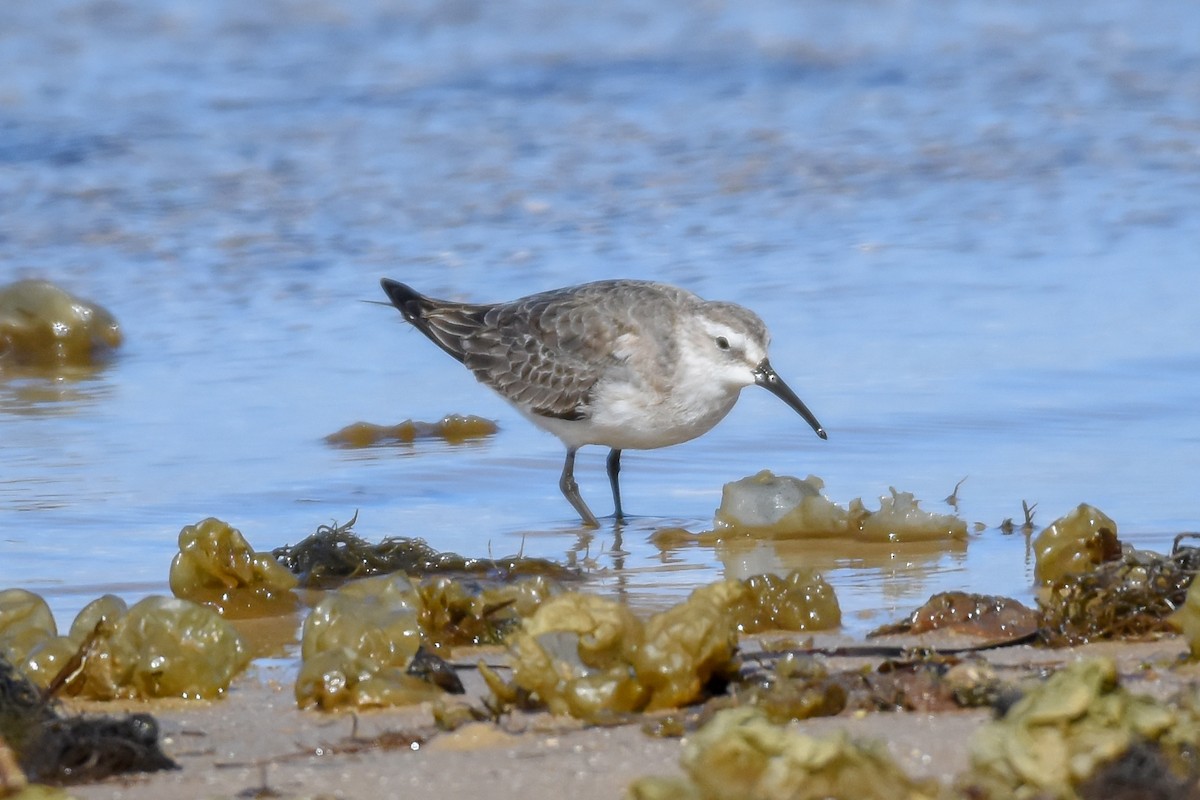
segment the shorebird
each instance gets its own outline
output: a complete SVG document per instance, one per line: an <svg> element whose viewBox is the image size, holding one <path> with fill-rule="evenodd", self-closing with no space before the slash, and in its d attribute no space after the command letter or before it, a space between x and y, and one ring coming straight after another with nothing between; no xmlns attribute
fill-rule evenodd
<svg viewBox="0 0 1200 800"><path fill-rule="evenodd" d="M390 301L412 325L468 369L537 426L557 436L568 449L558 486L587 526L598 527L597 519L580 495L573 473L577 449L587 444L610 447L606 464L618 522L623 518L618 480L622 449L654 449L684 442L706 433L728 414L745 386L758 385L775 394L804 418L822 440L828 436L816 418L774 370L767 357L769 332L754 312L733 303L706 301L688 291L666 284L633 280L607 280L543 292L505 303L469 304L429 298L398 282L384 278L380 282Z"/></svg>

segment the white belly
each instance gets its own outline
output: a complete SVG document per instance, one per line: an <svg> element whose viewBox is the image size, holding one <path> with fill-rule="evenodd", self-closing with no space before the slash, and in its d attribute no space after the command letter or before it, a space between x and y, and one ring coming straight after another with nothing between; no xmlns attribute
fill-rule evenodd
<svg viewBox="0 0 1200 800"><path fill-rule="evenodd" d="M607 387L594 398L590 418L572 421L538 416L518 407L535 425L556 435L569 447L597 444L617 449L652 449L678 444L695 438L707 432L729 413L738 398L739 391L712 392L704 395L658 397L647 403L647 395L628 384L618 384Z"/></svg>

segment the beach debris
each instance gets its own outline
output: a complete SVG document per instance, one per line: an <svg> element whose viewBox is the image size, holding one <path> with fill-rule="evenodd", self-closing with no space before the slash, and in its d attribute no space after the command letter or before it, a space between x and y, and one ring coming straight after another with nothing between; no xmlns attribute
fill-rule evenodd
<svg viewBox="0 0 1200 800"><path fill-rule="evenodd" d="M179 551L173 559L170 570L170 587L175 596L209 606L226 618L238 618L282 615L293 612L298 607L298 598L292 590L298 585L298 579L269 553L255 552L239 530L218 518L211 517L183 527L178 536Z"/></svg>
<svg viewBox="0 0 1200 800"><path fill-rule="evenodd" d="M121 345L122 337L118 323L112 314L99 305L77 297L46 280L20 280L0 288L0 371L12 365L45 369L86 366L98 363Z"/></svg>
<svg viewBox="0 0 1200 800"><path fill-rule="evenodd" d="M382 425L364 422L353 423L325 437L325 442L336 447L351 449L371 447L377 445L410 444L418 439L437 438L454 445L488 437L498 432L498 427L494 421L472 415L449 414L439 421L434 423L409 420L393 425Z"/></svg>
<svg viewBox="0 0 1200 800"><path fill-rule="evenodd" d="M956 483L951 494L944 499L945 504L946 503L957 511L959 501L958 494L961 487L970 476L965 476Z"/></svg>
<svg viewBox="0 0 1200 800"><path fill-rule="evenodd" d="M850 538L861 541L898 543L923 541L966 540L966 523L954 516L922 511L913 494L890 489L890 495L881 497L879 511L868 511L860 499L852 500L845 509L821 495L824 484L820 478L811 475L803 480L788 476L776 476L767 469L752 476L724 485L721 506L717 509L714 525L716 535L740 532L783 537L825 537Z"/></svg>
<svg viewBox="0 0 1200 800"><path fill-rule="evenodd" d="M990 705L1003 689L994 671L980 658L965 659L928 653L906 658L887 658L872 669L864 667L830 671L821 658L793 650L773 659L773 668L744 670L729 686L733 704L757 706L772 721L781 722L858 712L935 712ZM762 653L760 659L770 654Z"/></svg>
<svg viewBox="0 0 1200 800"><path fill-rule="evenodd" d="M912 779L894 762L884 745L868 741L854 741L843 731L816 738L773 724L755 707L721 710L685 743L680 763L686 776L679 778L650 777L637 780L629 788L627 795L632 800L771 800L785 797L794 800L822 800L826 798L855 798L859 800L933 800L940 796L941 787L936 781Z"/></svg>

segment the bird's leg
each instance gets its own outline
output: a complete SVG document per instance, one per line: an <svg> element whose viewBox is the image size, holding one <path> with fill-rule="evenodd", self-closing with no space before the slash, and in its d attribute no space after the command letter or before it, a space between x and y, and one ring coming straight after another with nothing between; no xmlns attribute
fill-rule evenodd
<svg viewBox="0 0 1200 800"><path fill-rule="evenodd" d="M562 493L580 515L585 525L591 527L599 527L599 523L579 494L578 486L573 476L574 465L577 448L573 447L568 447L565 461L559 484Z"/></svg>
<svg viewBox="0 0 1200 800"><path fill-rule="evenodd" d="M610 449L610 453L607 459L607 473L609 478L613 496L615 509L614 514L614 518L618 521L623 520L623 515L620 498L619 482L620 462L621 449Z"/></svg>

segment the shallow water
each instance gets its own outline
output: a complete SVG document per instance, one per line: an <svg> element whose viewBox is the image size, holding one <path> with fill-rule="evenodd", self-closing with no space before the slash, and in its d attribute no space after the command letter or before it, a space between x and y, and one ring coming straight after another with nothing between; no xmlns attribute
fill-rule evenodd
<svg viewBox="0 0 1200 800"><path fill-rule="evenodd" d="M127 344L113 364L79 381L14 378L0 383L0 587L22 585L47 595L62 620L103 590L135 597L163 590L179 527L215 514L266 550L357 512L364 536L413 535L468 555L526 553L593 562L605 589L654 606L714 577L815 562L835 584L853 632L890 620L942 588L1031 596L1027 540L995 529L1031 501L1042 525L1086 500L1108 513L1132 543L1163 550L1175 533L1197 527L1194 492L1200 467L1200 317L1196 305L1200 204L1200 13L1189 2L1005 5L851 2L565 6L549 2L395 4L368 1L212 2L61 1L0 5L0 281L42 276L109 307L123 323ZM484 388L377 301L383 274L437 296L492 301L615 275L662 280L755 308L773 330L772 362L831 432L825 443L774 397L751 388L727 420L706 437L668 450L626 454L622 479L630 525L584 534L556 488L563 449ZM761 470L822 476L834 501L907 489L936 511L961 477L961 516L987 527L958 552L858 552L773 545L660 553L647 539L660 526L709 527L724 483ZM352 421L435 420L452 411L497 419L501 433L484 443L336 450L320 439ZM575 474L597 514L609 509L602 450L582 453Z"/></svg>

